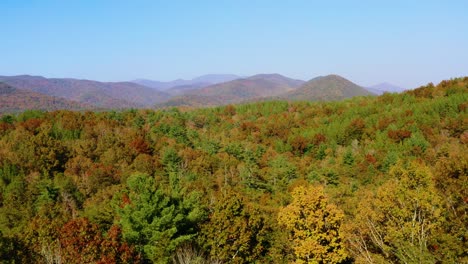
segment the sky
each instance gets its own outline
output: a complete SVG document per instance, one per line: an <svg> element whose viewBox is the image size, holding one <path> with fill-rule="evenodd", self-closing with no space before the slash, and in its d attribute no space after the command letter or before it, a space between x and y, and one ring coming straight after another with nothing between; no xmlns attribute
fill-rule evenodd
<svg viewBox="0 0 468 264"><path fill-rule="evenodd" d="M277 73L294 78L308 80L321 75L338 74L358 84L368 86L386 81L409 89L445 79L468 75L468 0L420 1L399 0L385 1L337 1L293 0L283 1L261 0L165 0L0 0L0 75L28 74L49 77L65 77L106 81L123 81L141 78L165 81L181 78L188 79L204 74L225 73L247 76L262 73Z"/></svg>

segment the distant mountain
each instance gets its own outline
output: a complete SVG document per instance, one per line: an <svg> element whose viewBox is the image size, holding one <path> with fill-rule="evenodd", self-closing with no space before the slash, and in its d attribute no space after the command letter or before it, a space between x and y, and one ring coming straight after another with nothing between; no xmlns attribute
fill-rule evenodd
<svg viewBox="0 0 468 264"><path fill-rule="evenodd" d="M13 113L28 110L51 110L66 109L71 110L92 109L92 106L76 102L71 101L61 98L54 97L30 91L19 89L5 83L0 82L0 114L5 113Z"/></svg>
<svg viewBox="0 0 468 264"><path fill-rule="evenodd" d="M230 74L207 74L209 75L204 75L188 80L179 79L167 82L155 81L154 80L142 79L133 80L132 82L149 87L163 91L176 87L188 87L192 86L194 89L202 87L210 86L211 85L231 81L242 77L236 75Z"/></svg>
<svg viewBox="0 0 468 264"><path fill-rule="evenodd" d="M384 82L382 83L368 87L365 87L367 90L376 94L379 95L383 94L384 92L397 93L402 92L407 89L388 83L389 82Z"/></svg>
<svg viewBox="0 0 468 264"><path fill-rule="evenodd" d="M133 80L130 82L137 84L152 88L157 90L164 91L173 87L177 86L186 85L190 85L190 83L188 83L188 81L180 79L172 81L166 82L144 79L135 79L137 80Z"/></svg>
<svg viewBox="0 0 468 264"><path fill-rule="evenodd" d="M19 75L21 76L0 76L0 81L7 83L15 87L40 93L51 96L59 97L96 106L102 108L121 108L148 107L152 106L167 99L170 95L144 86L129 82L100 82L88 80L83 80L64 78L46 78L39 76Z"/></svg>
<svg viewBox="0 0 468 264"><path fill-rule="evenodd" d="M207 83L201 82L203 83L197 83L189 85L182 85L173 87L169 89L168 89L164 91L172 96L175 96L182 95L189 92L202 88L212 85Z"/></svg>
<svg viewBox="0 0 468 264"><path fill-rule="evenodd" d="M327 76L321 76L313 79L305 83L297 89L277 96L281 99L307 101L335 101L353 97L358 96L374 95L365 89L338 75L329 75Z"/></svg>
<svg viewBox="0 0 468 264"><path fill-rule="evenodd" d="M208 75L203 75L195 78L191 80L197 83L205 83L216 84L230 81L242 78L240 76L232 74L206 74Z"/></svg>
<svg viewBox="0 0 468 264"><path fill-rule="evenodd" d="M237 79L232 81L221 83L190 91L181 96L172 98L163 104L159 105L170 106L192 106L201 104L208 106L220 105L243 102L244 101L262 97L278 95L295 89L305 82L304 81L288 78L278 74L259 74L247 78Z"/></svg>
<svg viewBox="0 0 468 264"><path fill-rule="evenodd" d="M240 101L251 98L268 96L272 95L276 95L293 90L300 86L304 81L288 78L278 74L259 74L247 78L234 80L232 81L209 86L192 92L204 96L215 96L226 97L233 101Z"/></svg>
<svg viewBox="0 0 468 264"><path fill-rule="evenodd" d="M260 74L245 78L239 78L235 75L226 75L212 74L198 77L191 80L175 80L169 85L177 85L162 91L132 82L103 82L65 78L47 78L39 76L22 75L18 76L0 76L0 81L19 89L45 95L68 100L63 102L73 101L89 107L104 109L113 109L178 106L200 107L215 106L245 102L262 101L275 99L288 100L323 101L339 100L360 95L368 95L372 93L338 75L330 75L315 78L307 82L293 79L277 74ZM387 85L384 89L392 88ZM170 83L161 83L166 86ZM220 82L215 84L211 82Z"/></svg>

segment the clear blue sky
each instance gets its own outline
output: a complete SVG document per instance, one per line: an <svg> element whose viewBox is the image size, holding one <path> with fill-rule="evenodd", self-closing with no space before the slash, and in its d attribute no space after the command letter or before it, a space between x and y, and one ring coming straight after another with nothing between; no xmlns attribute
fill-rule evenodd
<svg viewBox="0 0 468 264"><path fill-rule="evenodd" d="M339 74L361 85L370 85L385 81L409 88L453 77L468 75L468 1L430 1L397 1L335 1L293 0L287 1L265 0L188 0L184 1L172 0L160 1L116 0L0 0L0 55L0 75L30 74L51 77L68 77L112 81L129 80L139 78L162 80L189 78L208 73L230 73L242 75L261 73L277 73L306 80L331 73Z"/></svg>

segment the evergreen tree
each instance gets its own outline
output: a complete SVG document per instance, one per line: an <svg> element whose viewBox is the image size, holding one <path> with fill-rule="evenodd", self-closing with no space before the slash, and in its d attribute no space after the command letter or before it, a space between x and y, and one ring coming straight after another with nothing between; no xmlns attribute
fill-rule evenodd
<svg viewBox="0 0 468 264"><path fill-rule="evenodd" d="M146 258L156 263L167 263L177 246L192 240L196 233L196 224L203 218L203 213L197 206L197 202L189 198L185 204L181 199L171 196L171 193L157 187L153 178L147 175L141 174L134 174L128 178L127 182L128 186L127 202L118 210L124 238L130 243L137 246L137 249L143 252Z"/></svg>

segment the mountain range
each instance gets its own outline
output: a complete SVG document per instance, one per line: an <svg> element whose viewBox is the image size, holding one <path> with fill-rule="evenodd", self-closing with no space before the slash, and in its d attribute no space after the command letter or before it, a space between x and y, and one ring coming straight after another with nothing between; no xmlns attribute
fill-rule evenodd
<svg viewBox="0 0 468 264"><path fill-rule="evenodd" d="M95 106L101 108L127 108L150 107L157 103L162 102L169 98L169 94L144 86L130 82L101 82L89 80L82 80L67 78L45 78L40 76L20 75L18 76L0 76L0 81L8 84L16 88L75 101Z"/></svg>
<svg viewBox="0 0 468 264"><path fill-rule="evenodd" d="M24 111L29 109L46 110L50 110L67 109L71 110L92 109L93 106L64 99L30 91L16 88L4 83L0 82L0 113L12 113Z"/></svg>
<svg viewBox="0 0 468 264"><path fill-rule="evenodd" d="M304 81L292 79L278 74L259 74L246 78L242 78L189 91L183 95L172 98L160 106L213 106L217 105L237 103L248 100L270 96L279 95L298 88Z"/></svg>
<svg viewBox="0 0 468 264"><path fill-rule="evenodd" d="M185 106L190 107L200 107L215 106L260 100L321 101L341 100L355 96L364 96L380 94L384 91L392 92L404 90L402 88L386 83L366 88L360 86L338 75L331 75L316 77L306 82L286 77L279 74L259 74L248 77L242 77L230 74L210 74L187 80L180 79L169 82L161 82L141 79L128 82L104 82L67 78L47 78L40 76L23 75L13 76L0 76L0 80L16 92L0 93L0 107L4 112L17 101L21 106L25 101L19 99L19 95L31 99L24 100L42 102L41 105L49 105L54 107L40 107L34 103L30 103L32 109L115 109L138 108L157 108Z"/></svg>
<svg viewBox="0 0 468 264"><path fill-rule="evenodd" d="M163 91L168 90L172 88L183 87L187 90L191 87L196 88L204 87L220 83L227 82L237 79L242 78L236 75L230 74L207 74L194 78L190 80L179 79L171 81L165 82L151 80L145 79L141 79L133 80L132 82L145 86L159 90Z"/></svg>

